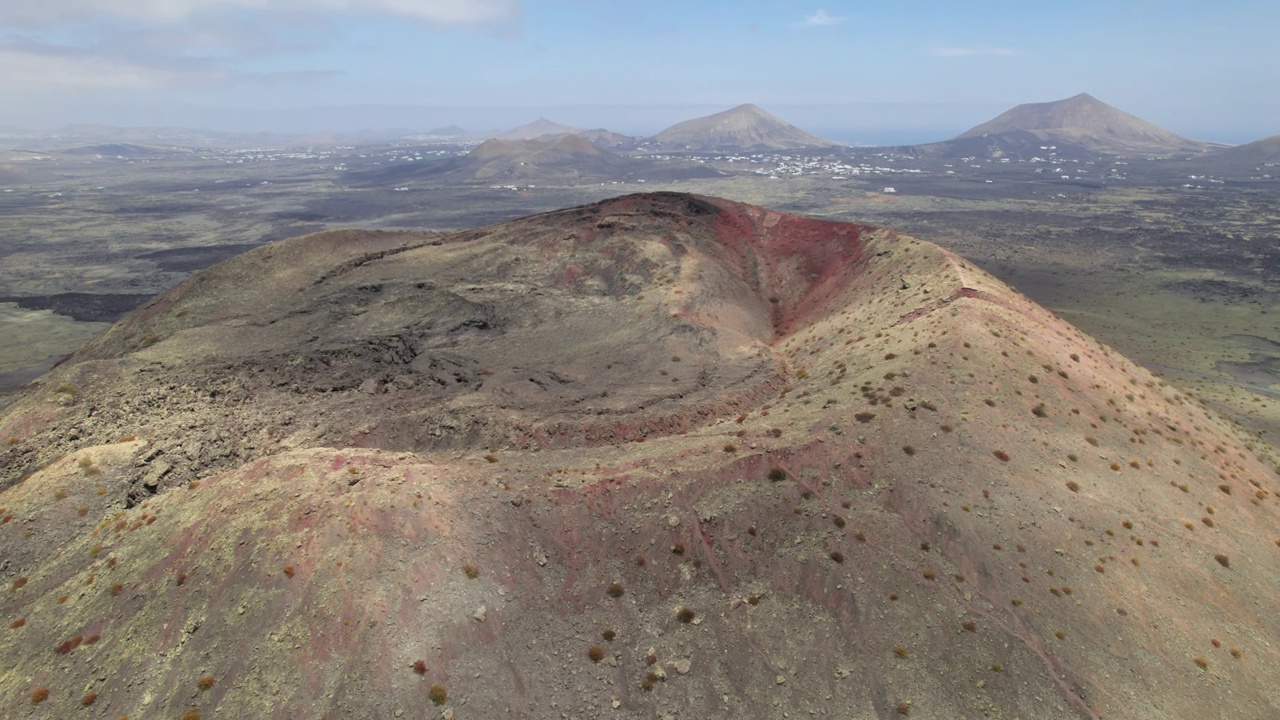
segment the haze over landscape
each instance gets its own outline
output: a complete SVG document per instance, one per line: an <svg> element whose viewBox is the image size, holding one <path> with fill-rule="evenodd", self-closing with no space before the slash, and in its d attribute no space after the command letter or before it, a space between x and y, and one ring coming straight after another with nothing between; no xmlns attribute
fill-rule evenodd
<svg viewBox="0 0 1280 720"><path fill-rule="evenodd" d="M420 131L455 123L475 132L509 127L543 115L576 127L602 127L632 135L650 134L681 120L752 101L817 134L847 143L902 144L947 138L1018 103L1050 100L1086 91L1186 136L1236 144L1275 134L1280 108L1280 54L1271 31L1280 24L1280 7L1260 0L1214 5L1191 2L1085 2L1035 7L1013 2L937 2L808 4L785 0L767 2L633 3L560 0L440 0L303 3L284 0L60 1L15 0L0 7L0 90L21 94L23 102L0 104L0 125L46 129L74 123L190 127L240 131L308 132L404 129Z"/></svg>
<svg viewBox="0 0 1280 720"><path fill-rule="evenodd" d="M1218 8L1141 1L1027 8L1011 3L621 3L610 0L10 0L0 13L0 289L0 718L624 719L835 717L861 720L1277 718L1280 644L1280 118L1276 9L1258 2Z"/></svg>

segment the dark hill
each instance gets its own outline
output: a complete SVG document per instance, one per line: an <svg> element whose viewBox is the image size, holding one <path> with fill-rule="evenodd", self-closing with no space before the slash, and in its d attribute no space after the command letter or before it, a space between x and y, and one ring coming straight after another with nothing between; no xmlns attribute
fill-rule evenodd
<svg viewBox="0 0 1280 720"><path fill-rule="evenodd" d="M1023 130L1012 130L1002 133L959 138L935 143L893 148L897 152L912 156L956 159L970 157L993 158L1006 158L1028 160L1038 157L1071 160L1090 160L1098 158L1100 154L1079 144L1060 140L1046 140L1034 132Z"/></svg>
<svg viewBox="0 0 1280 720"><path fill-rule="evenodd" d="M619 155L579 135L564 134L536 140L514 141L494 139L486 141L464 156L438 161L408 164L371 171L360 175L363 182L371 184L397 184L414 181L428 181L494 184L551 183L573 184L638 179L655 180L720 176L718 172L702 166L654 162Z"/></svg>
<svg viewBox="0 0 1280 720"><path fill-rule="evenodd" d="M464 129L455 124L436 128L429 130L426 134L430 136L443 137L451 137L464 136L470 134Z"/></svg>
<svg viewBox="0 0 1280 720"><path fill-rule="evenodd" d="M189 154L190 151L183 151L166 148L128 143L106 143L80 146L57 151L57 154L83 156L97 156L130 158L149 157L177 154Z"/></svg>
<svg viewBox="0 0 1280 720"><path fill-rule="evenodd" d="M1250 143L1225 149L1198 157L1189 162L1200 172L1241 176L1274 178L1280 176L1280 134Z"/></svg>

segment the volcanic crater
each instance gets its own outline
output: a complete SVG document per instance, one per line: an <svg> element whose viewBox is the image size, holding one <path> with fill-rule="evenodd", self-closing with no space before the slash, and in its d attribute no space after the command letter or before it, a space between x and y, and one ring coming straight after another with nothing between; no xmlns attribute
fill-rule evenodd
<svg viewBox="0 0 1280 720"><path fill-rule="evenodd" d="M0 415L0 574L0 714L174 717L197 710L211 717L780 717L1269 717L1280 710L1272 685L1280 630L1271 602L1280 590L1276 452L952 253L889 230L790 215L714 198L654 192L456 233L334 231L277 242L219 264L138 309L30 387Z"/></svg>

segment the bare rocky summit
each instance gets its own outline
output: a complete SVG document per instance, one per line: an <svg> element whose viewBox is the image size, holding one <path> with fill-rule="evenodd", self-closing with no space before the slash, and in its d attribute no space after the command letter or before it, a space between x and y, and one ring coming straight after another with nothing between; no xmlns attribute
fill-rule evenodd
<svg viewBox="0 0 1280 720"><path fill-rule="evenodd" d="M4 717L262 717L606 717L1101 718L1274 717L1280 709L1273 687L1280 651L1277 456L1186 396L953 254L893 231L807 218L703 196L640 194L454 234L335 231L273 243L210 268L137 310L30 387L0 414L0 709Z"/></svg>

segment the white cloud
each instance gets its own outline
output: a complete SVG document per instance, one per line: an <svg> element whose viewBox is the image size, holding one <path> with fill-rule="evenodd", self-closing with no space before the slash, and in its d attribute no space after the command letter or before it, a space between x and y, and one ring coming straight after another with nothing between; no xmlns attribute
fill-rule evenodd
<svg viewBox="0 0 1280 720"><path fill-rule="evenodd" d="M820 9L813 13L805 16L804 21L799 25L802 27L827 27L837 25L844 22L844 18L832 16L824 9Z"/></svg>
<svg viewBox="0 0 1280 720"><path fill-rule="evenodd" d="M308 82L342 73L305 64L302 70L255 71L255 59L297 57L314 53L335 42L349 19L392 19L406 23L511 34L522 18L523 0L0 0L0 32L0 61L0 89L21 90L33 94L74 90L117 92L154 89L202 89L240 84Z"/></svg>
<svg viewBox="0 0 1280 720"><path fill-rule="evenodd" d="M169 63L152 63L63 48L0 46L0 92L13 91L36 94L65 94L69 92L89 94L127 93L133 91L210 89L241 83L257 85L295 85L325 81L345 74L337 70L290 70L267 72L250 72L231 70L208 61L192 60Z"/></svg>
<svg viewBox="0 0 1280 720"><path fill-rule="evenodd" d="M187 86L196 80L202 85L217 84L227 81L226 75L217 71L188 69L178 70L141 64L122 59L90 54L52 54L13 48L0 48L0 90L26 92L122 92L160 88Z"/></svg>
<svg viewBox="0 0 1280 720"><path fill-rule="evenodd" d="M0 25L37 27L96 18L113 18L164 24L186 21L196 16L224 11L244 10L307 15L343 14L392 17L433 24L454 25L498 25L518 21L522 11L522 0L3 0L0 4Z"/></svg>
<svg viewBox="0 0 1280 720"><path fill-rule="evenodd" d="M951 58L980 57L1014 57L1023 56L1023 52L1015 49L983 46L984 47L951 47L937 48L931 51L931 54L938 57Z"/></svg>

